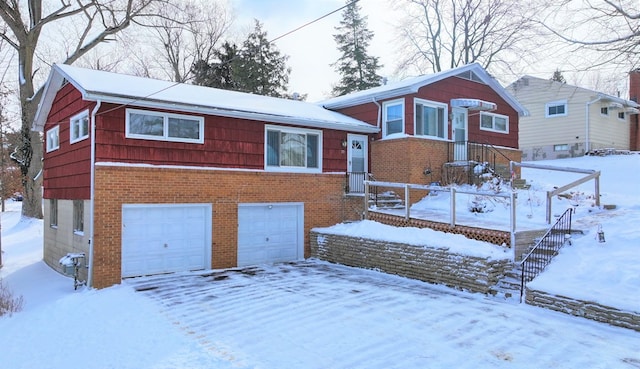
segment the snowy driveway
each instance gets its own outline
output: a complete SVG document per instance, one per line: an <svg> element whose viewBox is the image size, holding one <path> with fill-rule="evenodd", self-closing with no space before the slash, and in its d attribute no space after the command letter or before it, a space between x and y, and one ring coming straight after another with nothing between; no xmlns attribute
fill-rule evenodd
<svg viewBox="0 0 640 369"><path fill-rule="evenodd" d="M296 263L221 271L178 274L126 280L127 284L161 305L166 317L213 354L239 368L324 368L633 368L640 368L640 333L521 304L507 303L477 294L469 294L389 275L310 260Z"/></svg>

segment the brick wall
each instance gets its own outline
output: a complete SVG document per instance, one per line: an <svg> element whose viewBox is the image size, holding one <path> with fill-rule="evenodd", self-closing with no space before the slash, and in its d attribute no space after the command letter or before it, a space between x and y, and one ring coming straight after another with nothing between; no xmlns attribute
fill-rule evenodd
<svg viewBox="0 0 640 369"><path fill-rule="evenodd" d="M310 255L308 236L310 228L330 226L346 219L358 219L357 202L351 205L344 198L345 178L343 174L302 174L238 171L140 167L130 167L98 165L96 169L94 254L93 285L99 289L121 282L121 242L122 204L178 203L211 203L213 208L212 247L212 268L224 268L236 266L237 256L238 203L289 202L304 202L304 212L305 258Z"/></svg>
<svg viewBox="0 0 640 369"><path fill-rule="evenodd" d="M526 288L526 303L532 305L558 311L572 315L610 324L616 326L627 328L640 331L640 312L623 311L612 307L601 305L591 301L587 301L572 299L568 297L555 295L540 291Z"/></svg>
<svg viewBox="0 0 640 369"><path fill-rule="evenodd" d="M449 146L451 142L412 137L405 137L397 139L375 141L371 143L371 172L376 181L381 181L420 184L429 184L436 181L446 185L447 180L444 170L444 164L449 161ZM498 147L486 151L492 158L484 158L492 163L495 153L495 164L499 172L502 167L508 173L510 161L521 162L523 153L519 150L503 147ZM518 179L520 176L520 167L515 169ZM419 199L411 193L411 199Z"/></svg>
<svg viewBox="0 0 640 369"><path fill-rule="evenodd" d="M339 235L320 233L312 230L310 234L311 255L320 259L345 265L375 270L436 284L440 284L461 290L484 293L488 293L506 271L512 267L510 258L495 260L451 253L447 248L440 248L436 245L418 246Z"/></svg>

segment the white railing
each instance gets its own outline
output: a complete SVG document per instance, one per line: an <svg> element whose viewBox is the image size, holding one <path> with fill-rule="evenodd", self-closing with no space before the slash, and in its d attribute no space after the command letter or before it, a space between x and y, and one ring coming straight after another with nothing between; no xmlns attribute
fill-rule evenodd
<svg viewBox="0 0 640 369"><path fill-rule="evenodd" d="M601 173L600 171L576 168L564 167L559 167L527 163L512 162L510 164L510 171L513 173L515 167L529 168L536 169L587 174L587 176L574 181L566 185L557 188L552 191L547 191L546 212L546 220L547 224L551 224L551 217L552 211L551 206L552 202L551 199L555 196L571 188L575 187L592 179L594 180L594 187L596 207L600 207L600 193L599 178Z"/></svg>
<svg viewBox="0 0 640 369"><path fill-rule="evenodd" d="M509 227L511 240L511 245L515 245L516 213L516 203L517 193L513 191L507 194L483 191L468 191L456 189L455 187L444 187L436 185L430 185L412 184L392 182L370 181L364 181L365 191L364 202L365 200L365 219L368 219L370 191L371 186L377 187L400 188L404 189L405 211L404 217L408 221L411 217L410 196L410 190L419 190L432 191L449 192L451 196L450 195L449 223L451 227L456 227L456 194L466 194L505 198L509 199L510 215L510 223Z"/></svg>

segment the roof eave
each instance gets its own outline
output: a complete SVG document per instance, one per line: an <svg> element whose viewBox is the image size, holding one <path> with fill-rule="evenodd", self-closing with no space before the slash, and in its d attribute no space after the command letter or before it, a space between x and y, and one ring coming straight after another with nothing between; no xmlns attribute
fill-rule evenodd
<svg viewBox="0 0 640 369"><path fill-rule="evenodd" d="M340 109L363 104L372 102L373 101L378 101L393 98L400 96L417 92L420 86L406 86L401 88L375 93L376 92L363 95L353 99L345 100L345 101L326 104L319 104L323 107L329 109Z"/></svg>
<svg viewBox="0 0 640 369"><path fill-rule="evenodd" d="M64 79L64 77L54 65L46 83L43 87L43 91L34 118L31 129L33 131L43 132L45 124L54 99L58 91L58 88L53 88L50 86L57 86L61 84Z"/></svg>
<svg viewBox="0 0 640 369"><path fill-rule="evenodd" d="M99 100L103 102L126 105L133 105L141 107L168 109L203 114L258 121L262 121L308 127L319 128L324 128L345 131L363 133L376 133L380 130L374 126L370 126L365 123L361 125L352 125L330 120L324 120L259 113L249 111L233 110L195 105L174 103L161 100L140 99L110 95L86 91L83 97L86 100L95 101Z"/></svg>

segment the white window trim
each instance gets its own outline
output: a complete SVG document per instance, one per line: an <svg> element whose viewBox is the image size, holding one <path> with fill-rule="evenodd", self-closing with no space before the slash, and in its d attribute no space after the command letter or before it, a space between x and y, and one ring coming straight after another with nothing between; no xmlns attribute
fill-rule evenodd
<svg viewBox="0 0 640 369"><path fill-rule="evenodd" d="M608 106L601 106L600 109L600 115L605 116L609 116L609 110Z"/></svg>
<svg viewBox="0 0 640 369"><path fill-rule="evenodd" d="M413 109L414 119L414 127L413 125L414 132L414 136L424 138L428 138L438 140L448 140L449 133L448 104L434 101L415 98L413 103L414 111ZM418 103L428 107L439 108L444 108L444 113L443 117L444 121L443 123L444 137L435 136L429 135L417 135L417 108L416 106Z"/></svg>
<svg viewBox="0 0 640 369"><path fill-rule="evenodd" d="M569 145L567 144L555 144L554 147L554 152L565 151L569 151Z"/></svg>
<svg viewBox="0 0 640 369"><path fill-rule="evenodd" d="M402 131L398 133L393 133L392 135L405 135L405 104L404 99L399 99L397 100L387 101L382 104L383 115L382 122L382 130L383 138L387 136L387 107L397 105L401 105L402 115Z"/></svg>
<svg viewBox="0 0 640 369"><path fill-rule="evenodd" d="M74 129L74 124L80 121L84 118L89 119L89 112L90 111L86 110L70 118L69 134L70 138L70 143L72 144L83 140L89 137L89 127L92 122L88 122L87 127L87 132L81 132L81 135L75 138L73 137Z"/></svg>
<svg viewBox="0 0 640 369"><path fill-rule="evenodd" d="M50 152L59 149L60 145L59 144L59 125L56 125L56 126L48 130L46 134L46 152ZM50 134L55 134L56 139L55 140L55 146L54 146L52 141L50 138Z"/></svg>
<svg viewBox="0 0 640 369"><path fill-rule="evenodd" d="M265 171L274 172L283 172L306 173L322 173L323 163L323 135L321 130L306 129L280 126L274 125L265 125L264 136L264 163ZM318 168L314 168L291 166L270 166L267 164L268 158L268 131L275 131L298 134L313 134L318 136L318 151L317 156L318 164Z"/></svg>
<svg viewBox="0 0 640 369"><path fill-rule="evenodd" d="M204 144L204 117L200 116L177 114L135 109L126 109L125 128L125 137L127 138L148 140L174 142L193 143ZM156 136L131 133L130 130L130 113L148 115L163 117L163 136ZM168 137L168 130L169 118L196 120L199 124L199 139L193 139L173 137Z"/></svg>
<svg viewBox="0 0 640 369"><path fill-rule="evenodd" d="M480 130L487 131L495 132L497 133L508 134L510 129L509 124L509 117L510 116L493 113L485 112L481 112L480 117ZM495 127L495 118L504 118L506 121L506 126L504 131L502 130L498 130L494 128L486 128L482 126L482 116L491 116L492 118L492 127Z"/></svg>
<svg viewBox="0 0 640 369"><path fill-rule="evenodd" d="M546 118L550 118L566 116L568 115L568 105L567 100L558 100L560 101L555 101L549 102L545 104L545 116ZM564 114L557 114L549 115L549 107L555 106L559 106L560 105L564 105L565 109Z"/></svg>
<svg viewBox="0 0 640 369"><path fill-rule="evenodd" d="M627 112L621 111L623 112L619 112L615 115L617 115L617 119L621 121L626 121L627 114L625 113ZM622 118L621 116L620 118L620 114L623 114Z"/></svg>

